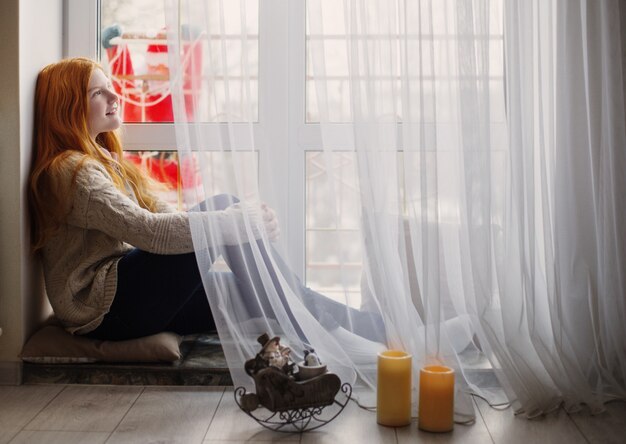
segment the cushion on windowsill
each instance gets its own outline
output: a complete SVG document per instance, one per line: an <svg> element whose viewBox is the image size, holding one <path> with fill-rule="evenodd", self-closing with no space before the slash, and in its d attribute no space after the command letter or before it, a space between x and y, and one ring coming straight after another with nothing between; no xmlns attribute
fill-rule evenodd
<svg viewBox="0 0 626 444"><path fill-rule="evenodd" d="M65 364L103 362L172 362L180 359L181 355L179 346L182 339L179 335L169 332L164 332L153 335L135 339L122 341L104 341L71 334L65 331L62 327L55 325L47 325L31 336L23 348L20 357L25 362L41 364Z"/></svg>

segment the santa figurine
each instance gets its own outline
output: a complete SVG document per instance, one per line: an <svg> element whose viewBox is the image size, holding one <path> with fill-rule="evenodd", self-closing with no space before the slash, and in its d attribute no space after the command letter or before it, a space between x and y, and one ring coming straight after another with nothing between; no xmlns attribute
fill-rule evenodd
<svg viewBox="0 0 626 444"><path fill-rule="evenodd" d="M265 333L256 340L262 345L262 349L259 353L259 356L269 365L285 371L286 373L290 373L293 365L290 361L290 357L291 349L280 344L280 337L277 336L270 339L269 334Z"/></svg>

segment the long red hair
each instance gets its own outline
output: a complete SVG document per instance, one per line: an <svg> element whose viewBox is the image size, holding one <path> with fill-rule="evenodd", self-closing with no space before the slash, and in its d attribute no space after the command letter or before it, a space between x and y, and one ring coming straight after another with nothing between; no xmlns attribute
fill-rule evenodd
<svg viewBox="0 0 626 444"><path fill-rule="evenodd" d="M32 244L34 251L40 250L63 222L67 206L60 203L68 196L59 196L54 188L52 179L59 171L60 162L72 154L80 153L82 157L74 172L74 178L84 162L91 159L101 163L112 178L115 185L120 191L127 193L125 186L126 182L131 186L141 206L151 211L156 211L156 202L151 193L154 183L144 172L130 162L124 159L120 139L116 132L108 132L100 134L95 141L90 137L87 124L88 106L88 86L93 70L103 68L92 60L85 58L70 58L49 65L42 69L37 80L35 95L34 154L29 181L29 202L32 224ZM100 147L109 151L113 156L106 155Z"/></svg>

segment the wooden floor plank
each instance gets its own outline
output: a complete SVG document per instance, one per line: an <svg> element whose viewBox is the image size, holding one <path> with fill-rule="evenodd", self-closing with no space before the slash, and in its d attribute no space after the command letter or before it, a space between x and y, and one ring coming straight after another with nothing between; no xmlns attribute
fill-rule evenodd
<svg viewBox="0 0 626 444"><path fill-rule="evenodd" d="M587 443L585 439L576 426L564 410L560 410L535 419L529 419L519 416L515 416L511 409L499 410L492 408L483 400L479 398L474 398L489 432L496 444L526 444L538 442L545 444L579 444Z"/></svg>
<svg viewBox="0 0 626 444"><path fill-rule="evenodd" d="M490 408L484 401L477 399L477 423L471 426L455 426L454 432L447 434L430 434L418 431L415 422L408 427L395 429L377 426L375 413L363 410L351 402L336 420L317 431L301 434L284 434L268 431L241 412L234 402L232 388L227 388L220 400L222 388L206 387L152 387L146 388L134 386L0 386L0 443L42 443L161 442L183 442L213 444L257 441L270 442L334 443L339 442L395 443L424 442L484 442L529 444L534 442L564 444L589 442L594 443L622 443L626 434L626 403L607 403L607 413L593 416L584 413L568 415L562 410L533 421L514 416L510 410L501 411Z"/></svg>
<svg viewBox="0 0 626 444"><path fill-rule="evenodd" d="M205 437L205 443L228 440L229 441L279 442L300 442L300 434L292 434L273 432L264 428L249 417L237 406L234 400L233 388L229 387L225 391L214 418Z"/></svg>
<svg viewBox="0 0 626 444"><path fill-rule="evenodd" d="M61 385L59 386L0 386L0 444L7 443L51 401L65 387Z"/></svg>
<svg viewBox="0 0 626 444"><path fill-rule="evenodd" d="M11 444L81 444L85 443L94 444L104 444L110 434L107 432L79 432L57 431L33 431L29 430L20 432L11 442Z"/></svg>
<svg viewBox="0 0 626 444"><path fill-rule="evenodd" d="M397 436L399 444L419 443L444 443L483 444L492 443L492 439L479 411L475 409L476 418L473 424L465 425L455 424L453 431L446 433L430 433L418 429L417 419L413 420L411 425L406 427L397 428Z"/></svg>
<svg viewBox="0 0 626 444"><path fill-rule="evenodd" d="M224 388L220 387L151 387L145 389L106 443L131 443L154 442L181 443L202 443L223 393Z"/></svg>
<svg viewBox="0 0 626 444"><path fill-rule="evenodd" d="M228 439L220 440L205 440L202 444L249 444L253 442L269 443L276 442L290 442L288 441L282 441L283 438L280 436L276 436L273 440L267 437L266 437L261 440L256 439L250 440L232 440ZM299 441L294 441L297 442Z"/></svg>
<svg viewBox="0 0 626 444"><path fill-rule="evenodd" d="M24 430L75 431L106 432L112 432L137 398L143 389L142 387L128 386L68 386L26 426Z"/></svg>
<svg viewBox="0 0 626 444"><path fill-rule="evenodd" d="M350 401L342 413L329 424L317 430L303 434L301 444L336 443L347 443L390 444L397 442L396 429L392 427L387 427L377 424L376 413L359 407L356 402ZM356 388L355 393L358 399L360 390ZM366 406L371 403L365 402Z"/></svg>
<svg viewBox="0 0 626 444"><path fill-rule="evenodd" d="M605 405L606 412L596 415L591 416L588 412L584 411L574 414L570 414L571 418L585 437L591 443L621 444L626 442L626 402L612 402Z"/></svg>

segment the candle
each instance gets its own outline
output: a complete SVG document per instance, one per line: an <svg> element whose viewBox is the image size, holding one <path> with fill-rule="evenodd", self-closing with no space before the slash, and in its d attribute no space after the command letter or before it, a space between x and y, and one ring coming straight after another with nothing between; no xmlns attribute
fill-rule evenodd
<svg viewBox="0 0 626 444"><path fill-rule="evenodd" d="M397 350L388 350L378 354L377 402L377 422L382 425L389 426L404 426L410 424L411 420L411 386L412 356L405 352Z"/></svg>
<svg viewBox="0 0 626 444"><path fill-rule="evenodd" d="M454 370L448 367L439 365L425 366L420 371L418 425L420 429L432 432L446 432L453 430L454 394Z"/></svg>

